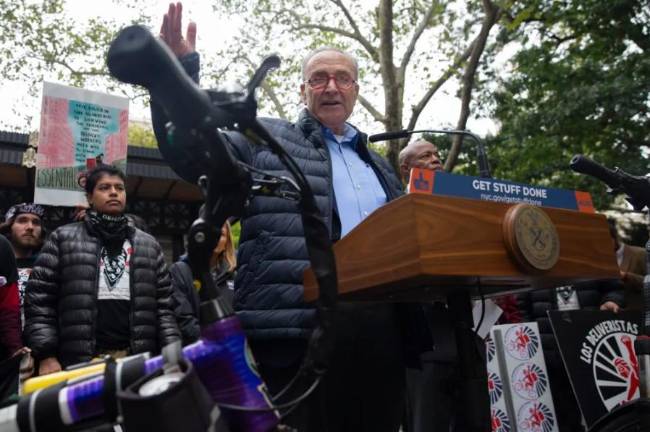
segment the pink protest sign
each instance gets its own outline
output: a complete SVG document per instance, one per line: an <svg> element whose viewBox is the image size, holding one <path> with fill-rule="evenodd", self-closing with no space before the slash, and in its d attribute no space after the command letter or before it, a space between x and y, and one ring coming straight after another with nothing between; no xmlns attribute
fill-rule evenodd
<svg viewBox="0 0 650 432"><path fill-rule="evenodd" d="M79 184L79 178L89 169L100 163L112 164L126 171L128 119L128 99L92 91L50 83L44 83L35 186L35 202L42 204L62 206L74 206L86 203L84 193Z"/></svg>

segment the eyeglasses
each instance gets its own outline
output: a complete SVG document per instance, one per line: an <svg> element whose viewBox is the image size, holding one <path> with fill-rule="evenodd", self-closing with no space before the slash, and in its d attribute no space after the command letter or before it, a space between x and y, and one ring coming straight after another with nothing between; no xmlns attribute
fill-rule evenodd
<svg viewBox="0 0 650 432"><path fill-rule="evenodd" d="M356 82L356 80L352 79L349 75L345 74L338 74L334 75L330 74L316 74L309 79L305 81L312 89L317 90L324 88L328 85L330 80L333 79L337 87L342 90L346 90L351 88Z"/></svg>

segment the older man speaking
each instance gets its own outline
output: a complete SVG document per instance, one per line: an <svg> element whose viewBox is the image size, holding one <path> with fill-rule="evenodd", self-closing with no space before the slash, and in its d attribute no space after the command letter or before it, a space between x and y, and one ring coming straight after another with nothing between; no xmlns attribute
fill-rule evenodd
<svg viewBox="0 0 650 432"><path fill-rule="evenodd" d="M299 89L305 108L294 123L278 119L261 119L262 123L302 168L314 193L322 216L334 242L346 234L377 208L401 194L401 184L388 163L366 146L367 136L347 122L354 108L359 92L357 60L347 52L331 47L324 47L307 54L302 62L302 79ZM263 377L273 394L285 386L293 376L301 362L316 318L315 309L303 302L303 272L309 263L299 209L295 203L273 197L255 196L250 200L243 217L238 259L239 267L235 282L235 308L246 330ZM287 423L303 431L397 431L401 422L404 391L404 368L401 332L393 305L343 305L340 309L337 331L337 342L328 372L318 389L286 419ZM190 76L198 79L199 59L195 51L196 25L190 22L186 38L181 34L182 4L170 4L161 29L161 37L178 57ZM223 133L235 157L259 170L271 171L276 175L289 175L280 161L268 148L253 145L241 134ZM151 107L160 150L169 155L176 150L166 141L164 113L154 100Z"/></svg>

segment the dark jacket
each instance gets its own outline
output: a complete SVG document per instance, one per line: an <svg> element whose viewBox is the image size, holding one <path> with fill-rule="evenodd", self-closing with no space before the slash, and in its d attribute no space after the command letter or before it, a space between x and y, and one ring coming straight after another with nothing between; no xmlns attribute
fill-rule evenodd
<svg viewBox="0 0 650 432"><path fill-rule="evenodd" d="M557 310L556 289L543 289L517 295L517 303L524 322L537 321L543 348L547 363L551 363L551 367L562 367L561 359L553 333L551 324L547 314L547 310ZM625 305L622 286L621 282L601 281L578 284L574 286L576 290L581 310L599 310L600 305L608 301L612 301L622 307Z"/></svg>
<svg viewBox="0 0 650 432"><path fill-rule="evenodd" d="M26 296L26 323L24 331L27 343L36 359L56 357L63 366L91 360L95 352L95 325L97 314L98 278L101 242L86 222L78 222L61 227L54 231L44 246L29 279ZM179 334L171 307L171 284L160 246L154 237L130 226L128 236L133 248L130 264L130 278L131 310L129 319L131 331L130 351L134 353L159 351L161 347L178 339Z"/></svg>
<svg viewBox="0 0 650 432"><path fill-rule="evenodd" d="M235 307L244 326L252 337L268 338L281 337L307 337L315 323L315 310L303 303L303 272L309 264L300 214L297 203L272 197L259 196L252 199L243 218L238 256L239 267L235 283ZM296 161L309 181L322 217L329 230L332 241L340 238L340 225L332 187L332 170L329 152L321 134L321 124L305 110L296 124L274 119L263 119L262 123ZM279 175L289 176L279 159L265 147L253 146L240 135L231 135L230 139L241 160L258 168ZM360 157L373 168L389 200L401 196L401 184L386 161L367 149L365 134L360 134L357 147Z"/></svg>
<svg viewBox="0 0 650 432"><path fill-rule="evenodd" d="M185 254L176 262L170 266L169 271L171 277L173 292L172 296L174 313L181 333L183 345L195 342L200 337L199 314L200 301L198 292L194 287L192 271L187 260L187 256ZM228 304L232 304L233 294L231 288L228 287L228 282L233 280L234 273L227 270L227 265L224 261L223 265L219 265L211 274L215 283L220 290L222 298L225 299Z"/></svg>
<svg viewBox="0 0 650 432"><path fill-rule="evenodd" d="M15 256L10 242L2 235L0 235L0 361L8 358L15 353L18 349L22 347L21 334L20 308L19 304L18 283L18 275Z"/></svg>
<svg viewBox="0 0 650 432"><path fill-rule="evenodd" d="M284 338L307 338L315 324L315 309L303 303L303 271L309 265L299 207L295 202L269 196L256 196L250 200L241 222L241 234L237 260L239 266L235 282L234 306L249 337L261 339ZM296 162L309 181L322 217L329 229L331 240L340 238L340 226L332 186L332 170L329 151L321 132L321 125L307 110L303 110L296 124L279 119L259 118L262 124ZM270 172L277 176L291 176L277 156L266 146L256 146L239 133L224 133L238 159L258 169ZM402 194L402 185L392 168L382 157L367 148L367 135L360 133L357 145L358 156L373 168L389 200L395 199ZM184 159L183 150L167 142L164 126L167 120L161 107L152 100L152 119L160 150L165 159L177 161ZM181 60L186 70L196 81L198 77L198 55L193 54ZM187 170L191 172L193 163L188 161Z"/></svg>

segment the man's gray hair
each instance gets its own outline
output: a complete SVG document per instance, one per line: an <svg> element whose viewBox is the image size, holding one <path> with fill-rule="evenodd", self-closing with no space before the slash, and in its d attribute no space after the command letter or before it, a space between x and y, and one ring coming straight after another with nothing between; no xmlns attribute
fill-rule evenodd
<svg viewBox="0 0 650 432"><path fill-rule="evenodd" d="M311 59L318 54L323 52L332 51L339 53L349 58L352 63L353 63L355 71L355 79L358 79L359 67L357 59L353 55L348 52L336 47L332 46L324 46L317 48L310 52L304 57L302 62L301 73L303 80L306 80L307 78L305 74L306 67Z"/></svg>

